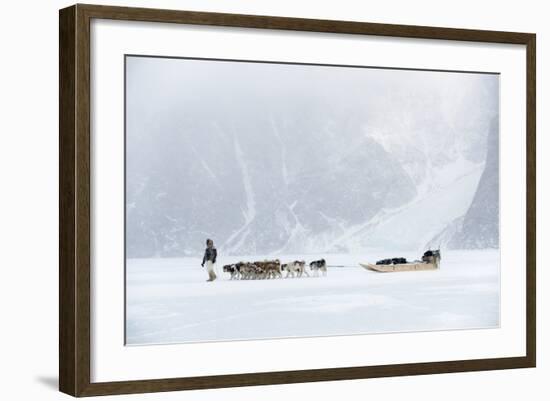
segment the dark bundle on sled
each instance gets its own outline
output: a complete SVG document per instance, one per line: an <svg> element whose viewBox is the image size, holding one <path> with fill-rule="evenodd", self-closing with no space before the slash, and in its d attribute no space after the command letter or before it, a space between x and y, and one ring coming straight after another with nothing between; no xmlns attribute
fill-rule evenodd
<svg viewBox="0 0 550 401"><path fill-rule="evenodd" d="M422 261L426 263L434 263L434 262L438 264L441 259L441 254L439 249L437 250L428 250L424 253L422 257Z"/></svg>
<svg viewBox="0 0 550 401"><path fill-rule="evenodd" d="M407 262L406 258L400 257L396 257L398 258L384 259L380 260L375 263L378 265L382 265L399 264L403 264L407 263Z"/></svg>

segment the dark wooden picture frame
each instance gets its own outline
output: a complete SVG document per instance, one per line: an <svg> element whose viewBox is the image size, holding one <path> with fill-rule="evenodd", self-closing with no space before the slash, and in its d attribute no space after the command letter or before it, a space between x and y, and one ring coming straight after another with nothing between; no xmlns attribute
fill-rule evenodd
<svg viewBox="0 0 550 401"><path fill-rule="evenodd" d="M59 391L75 396L86 396L213 388L397 376L534 367L536 363L536 129L536 85L535 34L397 25L245 15L87 5L79 4L60 10L59 21L59 86L60 163L59 170L59 253ZM91 350L90 317L90 63L90 23L93 18L116 20L139 21L334 33L512 44L526 45L526 100L527 181L526 252L526 356L515 357L356 367L235 374L226 375L92 383L90 377Z"/></svg>

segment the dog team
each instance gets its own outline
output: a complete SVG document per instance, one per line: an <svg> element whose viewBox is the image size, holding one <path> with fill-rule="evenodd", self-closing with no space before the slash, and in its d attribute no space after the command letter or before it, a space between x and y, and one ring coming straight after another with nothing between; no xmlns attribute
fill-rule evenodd
<svg viewBox="0 0 550 401"><path fill-rule="evenodd" d="M283 278L283 273L286 272L285 278L290 278L306 276L310 276L307 270L305 261L294 261L289 263L281 264L279 259L269 260L250 262L240 262L233 264L223 266L223 271L230 274L230 279L235 280L266 279ZM327 273L327 266L324 258L310 263L309 266L313 276L319 276L320 271L325 277Z"/></svg>

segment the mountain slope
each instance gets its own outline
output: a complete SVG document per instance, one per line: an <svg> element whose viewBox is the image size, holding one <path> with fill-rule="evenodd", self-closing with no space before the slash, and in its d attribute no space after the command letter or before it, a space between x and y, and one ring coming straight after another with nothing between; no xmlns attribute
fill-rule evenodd
<svg viewBox="0 0 550 401"><path fill-rule="evenodd" d="M452 237L448 243L448 247L454 249L474 249L495 248L499 248L499 161L498 140L499 132L498 119L494 118L488 137L488 149L485 167L471 205L464 217L461 227Z"/></svg>
<svg viewBox="0 0 550 401"><path fill-rule="evenodd" d="M127 60L126 191L126 248L128 257L196 256L202 252L206 238L213 238L220 253L237 255L290 253L343 252L377 246L395 249L416 249L458 218L466 215L475 194L482 166L495 149L492 141L488 150L487 134L491 118L498 113L498 77L492 75L315 66L280 65L273 63L243 63L131 57ZM477 230L475 224L494 202L480 188L469 215L464 218L464 236ZM497 168L491 160L486 169ZM487 172L484 182L494 180Z"/></svg>

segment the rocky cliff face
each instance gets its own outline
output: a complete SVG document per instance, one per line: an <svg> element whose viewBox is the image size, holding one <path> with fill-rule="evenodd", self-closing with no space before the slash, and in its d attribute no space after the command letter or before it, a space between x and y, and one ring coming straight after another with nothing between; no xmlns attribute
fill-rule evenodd
<svg viewBox="0 0 550 401"><path fill-rule="evenodd" d="M487 154L485 166L482 174L473 200L458 229L448 243L448 247L455 249L474 249L495 248L499 247L499 139L499 128L498 119L494 118L489 132L488 139Z"/></svg>

